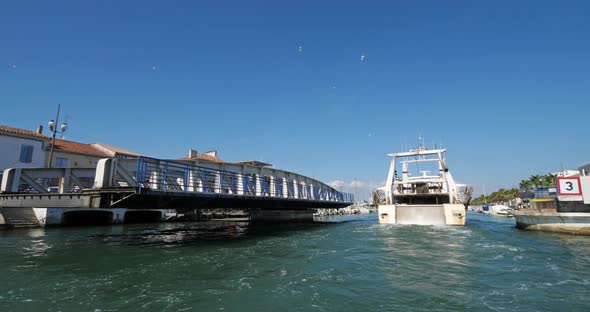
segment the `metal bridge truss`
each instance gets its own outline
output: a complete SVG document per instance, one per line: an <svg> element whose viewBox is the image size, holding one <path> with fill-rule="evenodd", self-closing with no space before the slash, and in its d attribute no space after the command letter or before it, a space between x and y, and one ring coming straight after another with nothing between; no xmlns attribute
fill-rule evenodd
<svg viewBox="0 0 590 312"><path fill-rule="evenodd" d="M290 172L268 167L259 167L242 164L168 160L141 157L137 159L122 159L108 158L100 160L96 168L12 168L4 171L0 193L2 203L16 206L29 205L45 205L65 207L84 206L98 208L116 207L139 208L189 208L193 207L246 208L282 209L333 208L345 207L354 201L352 194L343 193L317 180ZM25 203L24 198L35 201ZM62 194L70 194L69 200Z"/></svg>
<svg viewBox="0 0 590 312"><path fill-rule="evenodd" d="M269 168L264 168L235 164L212 164L205 166L182 162L140 157L137 162L136 179L140 193L144 190L172 193L202 193L275 198L282 198L321 201L352 202L353 198L352 194L342 193L325 184L310 178L285 171Z"/></svg>

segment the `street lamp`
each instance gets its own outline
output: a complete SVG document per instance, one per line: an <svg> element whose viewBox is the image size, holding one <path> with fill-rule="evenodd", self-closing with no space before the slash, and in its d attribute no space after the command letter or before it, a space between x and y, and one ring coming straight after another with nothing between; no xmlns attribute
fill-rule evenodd
<svg viewBox="0 0 590 312"><path fill-rule="evenodd" d="M60 127L61 131L58 131L56 126L59 122L60 104L58 104L57 114L55 120L50 120L48 123L49 128L52 133L52 141L50 149L50 154L48 168L52 168L52 163L53 151L55 142L55 138L57 133L61 133L61 137L63 138L63 133L68 129L68 125L64 122Z"/></svg>

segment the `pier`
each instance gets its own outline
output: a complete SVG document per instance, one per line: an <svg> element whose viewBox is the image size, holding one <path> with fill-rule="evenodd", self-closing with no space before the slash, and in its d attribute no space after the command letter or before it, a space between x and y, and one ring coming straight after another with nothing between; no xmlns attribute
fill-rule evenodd
<svg viewBox="0 0 590 312"><path fill-rule="evenodd" d="M165 219L169 214L194 212L200 209L242 209L250 212L250 221L274 222L311 220L316 209L329 209L346 207L354 202L353 195L340 192L322 182L299 174L267 167L232 163L194 163L190 161L175 161L143 157L135 159L104 158L99 161L96 168L14 168L5 170L0 191L0 211L7 225L59 225L77 223L119 223L135 220L157 221Z"/></svg>

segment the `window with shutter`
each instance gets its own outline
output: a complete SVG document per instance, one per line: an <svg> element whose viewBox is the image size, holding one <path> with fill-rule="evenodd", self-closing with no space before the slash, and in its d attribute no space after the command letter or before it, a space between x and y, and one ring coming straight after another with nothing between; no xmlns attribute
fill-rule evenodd
<svg viewBox="0 0 590 312"><path fill-rule="evenodd" d="M67 168L69 164L69 160L68 158L56 157L55 163L55 167L58 168Z"/></svg>
<svg viewBox="0 0 590 312"><path fill-rule="evenodd" d="M20 154L19 161L23 163L31 163L32 161L33 152L34 146L25 144L24 144L22 145L21 146L21 150Z"/></svg>

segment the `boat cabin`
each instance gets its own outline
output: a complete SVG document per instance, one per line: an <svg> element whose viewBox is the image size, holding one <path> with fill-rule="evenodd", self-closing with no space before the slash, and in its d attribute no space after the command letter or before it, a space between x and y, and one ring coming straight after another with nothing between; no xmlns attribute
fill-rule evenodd
<svg viewBox="0 0 590 312"><path fill-rule="evenodd" d="M442 149L426 150L423 146L403 153L387 154L392 158L386 186L386 204L393 204L424 205L436 205L457 203L461 200L456 192L456 185L449 171L444 159L443 154L447 149ZM401 177L397 172L401 166Z"/></svg>

